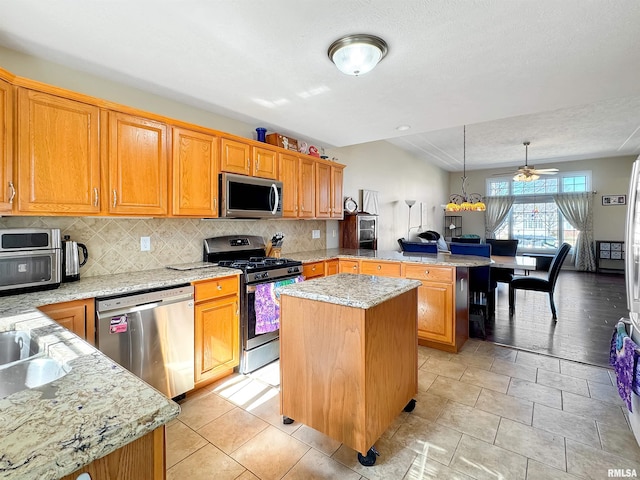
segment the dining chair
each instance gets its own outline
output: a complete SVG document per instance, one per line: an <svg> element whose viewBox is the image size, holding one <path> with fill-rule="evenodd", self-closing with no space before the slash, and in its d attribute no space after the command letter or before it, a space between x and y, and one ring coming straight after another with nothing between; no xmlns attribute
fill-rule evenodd
<svg viewBox="0 0 640 480"><path fill-rule="evenodd" d="M412 242L408 242L403 238L399 238L398 242L403 252L422 253L432 253L437 254L438 250L437 244L435 243Z"/></svg>
<svg viewBox="0 0 640 480"><path fill-rule="evenodd" d="M550 305L553 319L557 320L556 308L554 301L554 290L560 269L570 250L571 246L565 242L560 246L552 260L547 279L543 278L530 276L513 276L509 286L509 315L513 315L515 308L515 291L518 289L545 292L549 294Z"/></svg>
<svg viewBox="0 0 640 480"><path fill-rule="evenodd" d="M479 237L452 237L451 242L454 243L479 244L480 244L481 238Z"/></svg>
<svg viewBox="0 0 640 480"><path fill-rule="evenodd" d="M494 239L488 238L484 241L491 246L491 251L492 255L501 256L508 256L515 257L517 252L517 248L519 240L517 239ZM491 277L495 282L510 283L514 274L514 269L500 268L494 268L491 272Z"/></svg>

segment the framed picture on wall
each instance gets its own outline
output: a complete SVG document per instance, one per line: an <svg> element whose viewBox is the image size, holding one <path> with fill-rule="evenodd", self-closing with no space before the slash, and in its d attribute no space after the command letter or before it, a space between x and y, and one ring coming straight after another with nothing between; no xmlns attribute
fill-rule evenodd
<svg viewBox="0 0 640 480"><path fill-rule="evenodd" d="M603 195L602 198L602 205L604 206L617 205L626 205L626 195L620 194L622 195Z"/></svg>

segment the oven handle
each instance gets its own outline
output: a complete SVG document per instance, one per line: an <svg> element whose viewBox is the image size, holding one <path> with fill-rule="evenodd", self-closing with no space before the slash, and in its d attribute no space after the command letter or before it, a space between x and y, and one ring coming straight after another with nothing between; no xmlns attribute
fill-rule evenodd
<svg viewBox="0 0 640 480"><path fill-rule="evenodd" d="M274 279L272 279L262 282L255 283L250 285L246 285L245 290L247 294L251 293L255 293L256 289L256 285L262 284L275 283L286 280L289 280L297 278L302 275L299 274L299 275L282 278Z"/></svg>

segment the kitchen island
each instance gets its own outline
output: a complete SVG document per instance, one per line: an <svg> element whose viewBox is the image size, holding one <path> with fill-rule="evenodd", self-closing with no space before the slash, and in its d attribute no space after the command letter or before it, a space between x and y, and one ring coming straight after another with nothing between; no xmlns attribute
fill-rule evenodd
<svg viewBox="0 0 640 480"><path fill-rule="evenodd" d="M412 397L417 393L417 291L420 281L363 275L339 274L298 283L279 288L281 311L280 337L281 413L285 416L305 424L358 451L361 463L371 465L376 459L370 448L406 406L412 404Z"/></svg>

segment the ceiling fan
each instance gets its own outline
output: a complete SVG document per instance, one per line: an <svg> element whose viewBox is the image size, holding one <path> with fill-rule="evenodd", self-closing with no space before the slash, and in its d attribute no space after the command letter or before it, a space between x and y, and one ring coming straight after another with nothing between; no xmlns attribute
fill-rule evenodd
<svg viewBox="0 0 640 480"><path fill-rule="evenodd" d="M525 147L525 165L518 168L513 178L514 181L521 181L528 182L538 180L540 177L540 175L553 175L560 171L556 168L536 169L534 165L530 166L528 164L528 147L530 144L530 142L526 141L522 143Z"/></svg>

